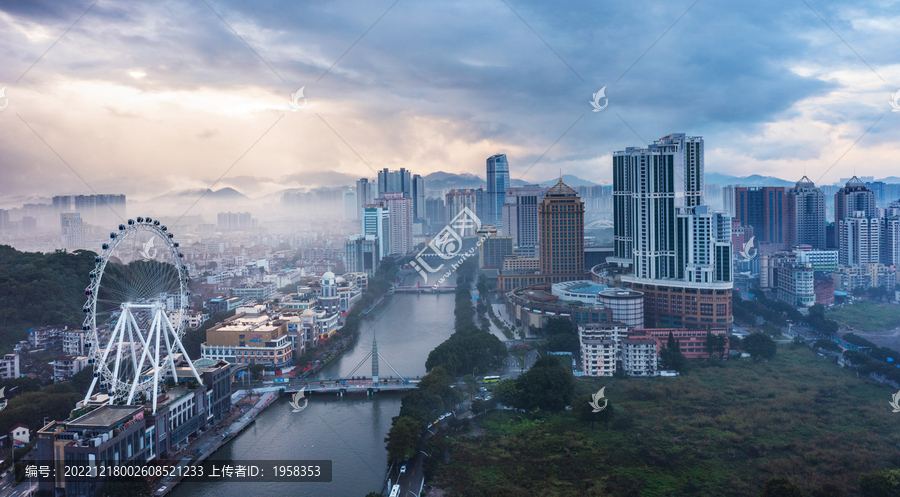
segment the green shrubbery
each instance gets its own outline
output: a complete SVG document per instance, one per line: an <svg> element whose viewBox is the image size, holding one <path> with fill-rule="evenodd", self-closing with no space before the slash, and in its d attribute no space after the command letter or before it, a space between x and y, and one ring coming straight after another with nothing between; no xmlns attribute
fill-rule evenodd
<svg viewBox="0 0 900 497"><path fill-rule="evenodd" d="M843 495L890 496L900 488L900 476L895 471L862 477L867 473L894 468L899 437L888 404L893 388L857 378L855 374L820 358L810 348L781 346L769 362L725 361L718 367L696 367L690 375L673 378L634 379L605 378L577 381L572 411L550 413L544 410L526 413L495 411L478 418L485 434L451 439L449 461L438 469L435 485L454 495L720 495L758 497L772 478L783 478L800 487L808 497ZM582 405L603 386L609 402L591 427L591 410ZM792 484L769 484L770 491ZM502 387L495 392L503 400Z"/></svg>

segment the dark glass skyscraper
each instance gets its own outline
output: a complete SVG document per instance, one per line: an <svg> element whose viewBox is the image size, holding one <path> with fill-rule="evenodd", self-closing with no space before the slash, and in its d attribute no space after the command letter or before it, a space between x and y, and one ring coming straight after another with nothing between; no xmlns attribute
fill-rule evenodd
<svg viewBox="0 0 900 497"><path fill-rule="evenodd" d="M486 162L487 188L486 192L487 196L484 210L485 218L482 218L482 223L492 225L498 227L502 227L502 211L505 200L506 190L510 186L509 171L509 165L505 154L497 154L488 158Z"/></svg>

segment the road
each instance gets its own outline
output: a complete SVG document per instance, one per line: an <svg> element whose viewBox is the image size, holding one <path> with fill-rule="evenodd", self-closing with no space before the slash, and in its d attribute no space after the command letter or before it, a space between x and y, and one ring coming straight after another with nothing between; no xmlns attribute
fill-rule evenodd
<svg viewBox="0 0 900 497"><path fill-rule="evenodd" d="M11 487L15 477L11 471L8 475L0 479L0 495L11 497L25 497L31 494L31 491L37 491L37 482L30 483L27 479L22 481L17 487Z"/></svg>
<svg viewBox="0 0 900 497"><path fill-rule="evenodd" d="M530 369L540 357L540 355L537 350L534 349L527 352L525 358L525 365L524 370L526 371Z"/></svg>
<svg viewBox="0 0 900 497"><path fill-rule="evenodd" d="M424 471L423 467L424 453L421 449L427 441L429 439L455 415L451 414L451 417L446 418L429 427L420 441L416 453L408 462L406 472L402 475L399 474L399 468L391 472L392 484L399 484L401 488L400 495L405 497L412 496L418 497L424 483ZM463 410L467 409L464 403ZM391 488L386 489L389 493Z"/></svg>

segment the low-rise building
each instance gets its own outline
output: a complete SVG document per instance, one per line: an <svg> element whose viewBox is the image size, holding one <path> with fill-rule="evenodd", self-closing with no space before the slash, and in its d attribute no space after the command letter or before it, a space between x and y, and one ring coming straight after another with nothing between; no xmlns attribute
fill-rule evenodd
<svg viewBox="0 0 900 497"><path fill-rule="evenodd" d="M526 257L519 255L509 255L504 258L502 268L503 274L532 274L537 273L540 269L540 259L536 257Z"/></svg>
<svg viewBox="0 0 900 497"><path fill-rule="evenodd" d="M250 316L241 314L209 329L206 333L206 342L201 345L201 357L226 361L232 364L243 365L254 363L263 364L269 369L279 368L289 364L293 357L292 343L287 333L287 324L267 315Z"/></svg>
<svg viewBox="0 0 900 497"><path fill-rule="evenodd" d="M70 378L88 366L88 357L84 356L59 356L53 363L54 375L54 379L58 380L62 380Z"/></svg>
<svg viewBox="0 0 900 497"><path fill-rule="evenodd" d="M272 282L261 282L251 285L232 288L232 295L235 297L247 300L255 300L261 302L267 300L276 290L276 285Z"/></svg>
<svg viewBox="0 0 900 497"><path fill-rule="evenodd" d="M195 369L200 376L205 387L206 403L206 419L205 423L207 426L217 423L231 412L231 387L232 365L226 361L201 358L192 362ZM193 378L192 373L182 355L181 361L176 364L176 372L180 378Z"/></svg>
<svg viewBox="0 0 900 497"><path fill-rule="evenodd" d="M568 300L552 293L551 283L540 283L506 293L506 300L507 312L515 325L524 327L543 328L551 318L562 318L570 320L575 326L592 323L609 323L613 321L612 314L608 308L596 303L588 303L578 300Z"/></svg>
<svg viewBox="0 0 900 497"><path fill-rule="evenodd" d="M154 440L152 433L147 434L144 407L138 406L102 405L91 410L70 421L53 421L39 430L36 438L37 460L51 462L54 466L53 479L39 479L37 491L55 495L64 495L68 497L89 497L95 495L100 485L104 484L105 478L89 479L83 481L67 480L64 465L88 465L101 466L113 463L117 464L142 463L147 460L146 456L148 448Z"/></svg>
<svg viewBox="0 0 900 497"><path fill-rule="evenodd" d="M230 311L235 309L243 303L244 299L235 296L235 297L219 297L208 300L207 307L212 315Z"/></svg>
<svg viewBox="0 0 900 497"><path fill-rule="evenodd" d="M657 344L655 339L647 338L630 337L622 340L622 363L625 374L632 376L656 376L658 367Z"/></svg>
<svg viewBox="0 0 900 497"><path fill-rule="evenodd" d="M8 379L17 378L20 376L20 371L19 356L16 352L11 354L5 354L0 362L0 378L4 378Z"/></svg>
<svg viewBox="0 0 900 497"><path fill-rule="evenodd" d="M713 329L709 330L701 329L671 328L652 328L650 329L636 329L629 336L633 338L652 338L656 340L657 346L657 354L666 346L670 332L674 339L678 341L680 351L687 359L710 359L710 353L720 353L726 358L729 352L729 341L724 339L724 350L720 352L715 350L711 351L707 350L707 334L727 337L727 329Z"/></svg>
<svg viewBox="0 0 900 497"><path fill-rule="evenodd" d="M68 326L61 326L56 325L52 326L46 326L28 329L28 340L30 348L35 349L40 349L57 344L60 340L61 342L60 333L68 330Z"/></svg>
<svg viewBox="0 0 900 497"><path fill-rule="evenodd" d="M182 446L186 445L189 437L207 426L207 417L206 413L207 403L206 395L208 389L203 385L197 385L196 381L171 388L157 399L157 409L156 414L146 413L146 422L147 428L153 428L149 450L144 461L150 460L156 457L160 459L169 459L175 456Z"/></svg>
<svg viewBox="0 0 900 497"><path fill-rule="evenodd" d="M868 288L883 286L888 289L894 288L896 283L896 272L895 267L872 263L852 266L840 266L836 272L835 270L832 274L835 289L848 293L859 287Z"/></svg>
<svg viewBox="0 0 900 497"><path fill-rule="evenodd" d="M18 423L13 425L10 429L10 438L15 442L21 442L26 444L30 443L30 431L28 426L22 423Z"/></svg>
<svg viewBox="0 0 900 497"><path fill-rule="evenodd" d="M605 324L586 324L578 326L580 348L583 370L586 376L611 376L616 372L621 342L627 335L627 328L624 324L616 323L607 323Z"/></svg>
<svg viewBox="0 0 900 497"><path fill-rule="evenodd" d="M835 290L834 283L832 277L827 277L823 278L816 278L814 281L815 303L824 306L830 306L834 304Z"/></svg>
<svg viewBox="0 0 900 497"><path fill-rule="evenodd" d="M71 356L80 356L84 355L84 344L86 340L87 332L82 329L73 329L69 330L64 330L60 332L60 336L62 339L62 351L64 355Z"/></svg>

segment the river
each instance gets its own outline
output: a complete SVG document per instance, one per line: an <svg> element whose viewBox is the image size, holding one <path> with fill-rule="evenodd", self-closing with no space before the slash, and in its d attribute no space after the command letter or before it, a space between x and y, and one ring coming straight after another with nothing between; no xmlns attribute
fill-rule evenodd
<svg viewBox="0 0 900 497"><path fill-rule="evenodd" d="M333 477L331 483L244 483L222 482L181 483L169 495L176 497L226 497L291 496L328 497L335 496L364 497L368 492L380 490L386 467L386 454L384 439L391 425L391 419L399 414L402 393L382 393L371 397L361 394L345 395L342 399L328 394L311 397L307 408L299 413L293 413L285 397L259 415L255 423L213 455L213 459L248 460L333 460ZM451 335L453 326L454 293L438 294L396 294L390 297L368 316L362 325L359 342L321 371L319 376L332 377L348 375L371 350L373 334L377 339L379 353L404 376L420 376L425 374L425 361L429 352ZM371 376L371 358L353 374ZM385 377L396 374L380 359L380 376Z"/></svg>

